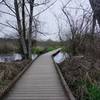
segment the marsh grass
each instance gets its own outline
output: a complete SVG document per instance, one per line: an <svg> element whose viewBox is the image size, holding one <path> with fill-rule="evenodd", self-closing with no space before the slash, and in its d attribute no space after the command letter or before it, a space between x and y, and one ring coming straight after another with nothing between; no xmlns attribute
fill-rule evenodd
<svg viewBox="0 0 100 100"><path fill-rule="evenodd" d="M34 54L38 54L38 55L42 54L46 52L45 48L39 47L34 47L36 48L32 48L32 53Z"/></svg>
<svg viewBox="0 0 100 100"><path fill-rule="evenodd" d="M78 80L74 81L75 82L71 83L71 87L73 91L74 90L76 92L78 100L100 100L100 87L96 84L92 84L88 81L80 80L76 81ZM79 95L77 94L81 94L81 98ZM78 91L77 92L77 90L78 90ZM79 92L79 90L80 90L80 91Z"/></svg>
<svg viewBox="0 0 100 100"><path fill-rule="evenodd" d="M11 81L9 80L0 80L0 87L5 86Z"/></svg>

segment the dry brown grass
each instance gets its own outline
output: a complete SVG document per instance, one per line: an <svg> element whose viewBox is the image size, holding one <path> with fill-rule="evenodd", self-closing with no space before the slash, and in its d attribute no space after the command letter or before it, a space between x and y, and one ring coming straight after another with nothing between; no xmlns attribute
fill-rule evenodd
<svg viewBox="0 0 100 100"><path fill-rule="evenodd" d="M77 99L78 100L86 100L88 99L83 99L83 96L84 98L87 94L87 86L86 88L87 81L88 83L94 85L92 84L100 85L99 83L100 83L100 59L96 60L96 63L95 61L93 65L92 58L90 57L73 57L70 59L68 59L60 64L59 65L60 68L64 76L66 81L71 89L74 95ZM94 98L93 100L95 100Z"/></svg>
<svg viewBox="0 0 100 100"><path fill-rule="evenodd" d="M0 93L2 93L2 92L9 83L19 74L17 73L20 73L24 68L30 61L31 60L22 60L24 61L10 62L4 63L0 63Z"/></svg>

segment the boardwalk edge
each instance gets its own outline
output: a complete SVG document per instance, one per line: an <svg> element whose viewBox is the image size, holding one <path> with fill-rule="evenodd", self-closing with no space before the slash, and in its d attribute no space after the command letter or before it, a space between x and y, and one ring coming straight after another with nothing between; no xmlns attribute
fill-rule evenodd
<svg viewBox="0 0 100 100"><path fill-rule="evenodd" d="M54 60L54 56L58 54L60 51L59 49L57 52L52 55L52 59L58 74L60 78L61 84L62 82L63 87L65 90L69 98L69 100L76 100L71 91L65 80L59 67L55 62Z"/></svg>
<svg viewBox="0 0 100 100"><path fill-rule="evenodd" d="M23 70L13 79L3 91L0 95L0 100L4 98L4 96L8 95L7 94L12 88L21 77L27 70L31 65L39 56L37 56L37 57L28 64L27 64Z"/></svg>

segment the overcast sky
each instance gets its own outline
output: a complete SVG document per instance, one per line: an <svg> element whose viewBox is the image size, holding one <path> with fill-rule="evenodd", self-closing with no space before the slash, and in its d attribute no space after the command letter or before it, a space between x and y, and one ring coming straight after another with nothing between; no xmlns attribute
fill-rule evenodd
<svg viewBox="0 0 100 100"><path fill-rule="evenodd" d="M46 23L42 26L42 31L50 33L51 35L48 36L48 38L54 40L58 40L59 39L57 34L58 32L57 22L54 15L55 13L56 15L60 20L60 22L64 23L64 15L62 13L61 8L63 7L62 3L65 4L70 0L57 0L57 2L48 10L42 14L40 16L41 23L42 22ZM69 3L68 7L79 8L77 7L83 6L84 9L89 9L90 8L89 1L87 0L71 0L73 1ZM80 11L76 12L77 11L73 9L69 9L69 10L71 13L73 17L73 18L80 16L81 16L82 12L82 10L78 10ZM69 27L67 25L66 28L67 30L65 31L69 31ZM62 29L64 27L63 25ZM51 0L53 1L55 0ZM76 15L77 12L77 16Z"/></svg>
<svg viewBox="0 0 100 100"><path fill-rule="evenodd" d="M51 7L39 16L39 20L41 21L41 31L45 33L49 33L50 34L46 36L46 37L40 34L38 35L38 39L46 39L46 40L48 39L57 40L59 39L57 33L58 35L58 28L56 19L54 15L56 15L60 20L60 22L65 23L63 22L64 18L64 17L61 10L62 6L62 1L64 5L65 4L70 0L57 0L57 2ZM85 10L86 9L89 8L90 5L89 4L88 0L71 0L73 1L69 3L68 7L74 7L74 8L78 7L83 6ZM7 28L4 27L0 25L0 30L1 28L2 32L0 32L0 37L4 37L4 33L9 34L13 33L12 36L14 33L15 31L11 29ZM2 17L0 18L0 22L5 22L3 21L10 20L15 26L15 19L9 16L5 15L1 15ZM75 11L77 10L69 9L73 17L76 17L75 14L78 13L77 15L80 16L82 13L81 14L82 10L81 10L77 12ZM4 6L0 6L0 10L5 10L9 12L9 10L7 10ZM34 12L35 14L39 12L41 8L35 8L34 10L36 11ZM66 27L66 31L69 31L69 29L70 28ZM55 1L53 0L51 0L51 3ZM14 1L12 0L11 0L9 1Z"/></svg>

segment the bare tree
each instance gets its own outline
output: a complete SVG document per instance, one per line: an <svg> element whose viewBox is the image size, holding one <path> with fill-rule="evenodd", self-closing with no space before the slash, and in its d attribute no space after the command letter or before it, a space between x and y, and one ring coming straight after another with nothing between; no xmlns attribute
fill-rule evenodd
<svg viewBox="0 0 100 100"><path fill-rule="evenodd" d="M9 13L5 11L0 10L0 12L11 16L15 17L17 21L17 28L8 22L6 23L0 23L1 25L12 28L18 32L21 46L24 57L24 58L29 59L31 59L32 51L32 35L33 31L37 31L35 30L33 30L33 26L35 17L39 15L51 7L57 0L56 0L51 4L41 11L35 15L34 14L34 7L41 6L39 5L44 5L50 2L49 0L46 0L40 3L35 3L35 0L14 0L14 5L13 7L9 4L7 0L2 0L1 2L0 0L0 4L4 5L9 9L11 13ZM28 20L28 21L26 20L27 18Z"/></svg>
<svg viewBox="0 0 100 100"><path fill-rule="evenodd" d="M72 47L70 47L72 51L72 55L76 55L79 51L78 48L84 49L83 50L85 53L84 47L82 48L81 46L85 38L84 39L85 34L89 32L91 25L92 18L91 17L92 13L87 12L87 10L83 10L85 9L81 6L81 8L80 9L76 9L74 7L74 11L75 10L78 12L80 10L82 10L83 13L80 18L79 16L76 18L74 18L68 10L67 4L69 3L65 4L67 5L63 5L62 11L66 18L66 23L69 24L71 33L70 42L71 43L70 46ZM69 9L71 9L70 7Z"/></svg>
<svg viewBox="0 0 100 100"><path fill-rule="evenodd" d="M23 49L23 52L25 56L26 59L27 57L27 49L24 36L25 32L24 34L23 32L21 24L21 21L19 12L18 1L16 0L14 0L14 4L15 8L16 16L18 28L18 32L20 36L21 45Z"/></svg>

